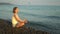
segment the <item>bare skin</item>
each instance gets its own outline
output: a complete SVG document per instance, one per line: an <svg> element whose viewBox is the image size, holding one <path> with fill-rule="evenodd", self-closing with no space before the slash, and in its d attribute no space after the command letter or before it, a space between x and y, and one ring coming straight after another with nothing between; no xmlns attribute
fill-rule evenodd
<svg viewBox="0 0 60 34"><path fill-rule="evenodd" d="M17 28L21 27L25 25L26 22L27 24L27 20L26 19L22 20L21 20L17 14L19 9L17 8L15 11L14 15L15 19L19 22L18 23L16 26Z"/></svg>

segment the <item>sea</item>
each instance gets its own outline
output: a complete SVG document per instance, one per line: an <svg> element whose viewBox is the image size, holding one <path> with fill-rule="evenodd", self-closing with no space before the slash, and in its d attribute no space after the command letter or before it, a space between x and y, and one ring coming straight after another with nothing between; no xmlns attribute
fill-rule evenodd
<svg viewBox="0 0 60 34"><path fill-rule="evenodd" d="M10 20L12 17L13 13L13 9L14 7L18 7L19 8L19 12L18 13L19 17L23 20L23 19L27 19L29 22L28 28L29 27L31 27L37 29L35 30L40 30L48 32L50 32L50 34L60 34L60 6L56 6L44 5L7 5L3 4L5 5L0 5L0 17L1 19L5 19Z"/></svg>

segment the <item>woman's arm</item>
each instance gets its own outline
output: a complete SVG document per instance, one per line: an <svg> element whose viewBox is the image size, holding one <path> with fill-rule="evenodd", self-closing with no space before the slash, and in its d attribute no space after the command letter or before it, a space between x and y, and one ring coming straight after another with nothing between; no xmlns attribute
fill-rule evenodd
<svg viewBox="0 0 60 34"><path fill-rule="evenodd" d="M14 14L14 16L18 22L23 23L24 23L24 20L21 20L17 14Z"/></svg>

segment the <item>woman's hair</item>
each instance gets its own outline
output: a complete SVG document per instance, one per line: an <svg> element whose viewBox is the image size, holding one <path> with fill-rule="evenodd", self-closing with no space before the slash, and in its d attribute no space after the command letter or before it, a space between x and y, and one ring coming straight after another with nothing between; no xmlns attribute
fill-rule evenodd
<svg viewBox="0 0 60 34"><path fill-rule="evenodd" d="M14 7L13 9L13 13L15 13L15 10L19 7Z"/></svg>

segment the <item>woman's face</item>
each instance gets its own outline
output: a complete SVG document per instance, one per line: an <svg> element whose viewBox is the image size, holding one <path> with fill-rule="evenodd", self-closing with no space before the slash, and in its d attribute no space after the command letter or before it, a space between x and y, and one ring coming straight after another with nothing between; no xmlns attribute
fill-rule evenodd
<svg viewBox="0 0 60 34"><path fill-rule="evenodd" d="M17 14L19 10L17 7L15 11Z"/></svg>

